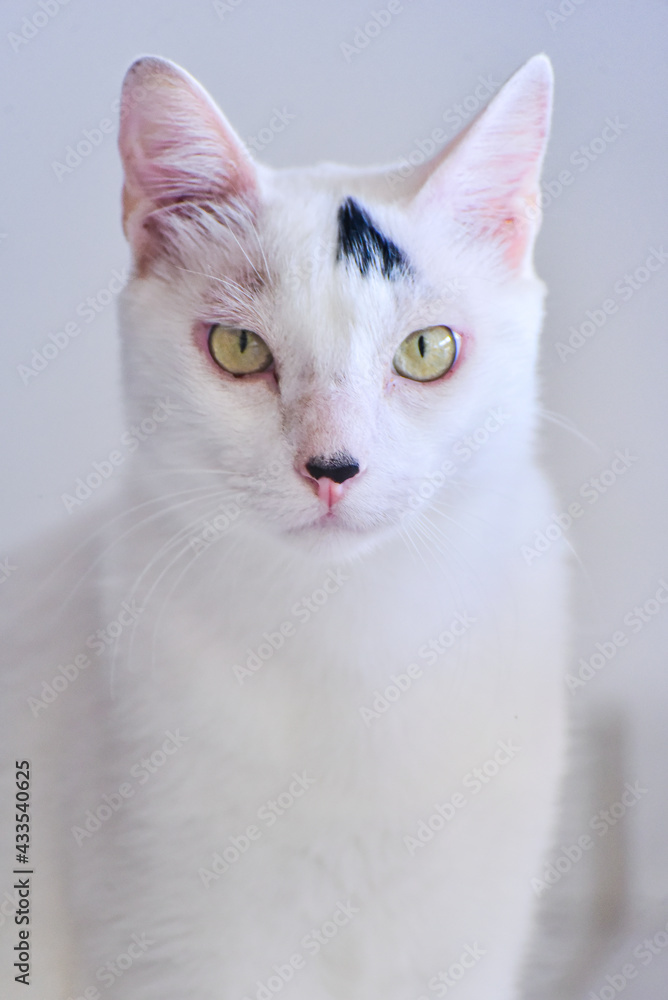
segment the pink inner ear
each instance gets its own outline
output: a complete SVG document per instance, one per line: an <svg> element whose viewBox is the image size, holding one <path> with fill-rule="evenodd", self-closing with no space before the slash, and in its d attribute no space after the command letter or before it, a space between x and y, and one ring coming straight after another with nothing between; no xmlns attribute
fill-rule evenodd
<svg viewBox="0 0 668 1000"><path fill-rule="evenodd" d="M528 219L519 213L515 217L504 219L501 230L497 232L498 240L503 249L503 255L507 263L515 270L520 268L532 236L532 228Z"/></svg>
<svg viewBox="0 0 668 1000"><path fill-rule="evenodd" d="M249 157L239 140L209 97L183 70L161 60L145 59L134 65L127 74L122 97L119 145L125 169L123 204L125 232L137 251L142 241L141 225L146 216L156 209L187 200L210 200L223 201L235 198L250 200L255 187L255 173Z"/></svg>
<svg viewBox="0 0 668 1000"><path fill-rule="evenodd" d="M498 244L507 263L514 269L520 266L533 237L540 212L538 205L539 185L540 149L535 149L514 161L507 158L496 164L491 160L485 167L481 166L478 172L496 177L496 186L483 187L471 184L458 206L472 223L473 232Z"/></svg>
<svg viewBox="0 0 668 1000"><path fill-rule="evenodd" d="M420 213L446 211L460 220L471 239L484 239L497 245L504 261L513 269L520 268L530 249L540 216L538 203L540 171L548 133L551 107L551 70L545 57L535 57L513 77L465 132L440 158L416 198L416 208Z"/></svg>

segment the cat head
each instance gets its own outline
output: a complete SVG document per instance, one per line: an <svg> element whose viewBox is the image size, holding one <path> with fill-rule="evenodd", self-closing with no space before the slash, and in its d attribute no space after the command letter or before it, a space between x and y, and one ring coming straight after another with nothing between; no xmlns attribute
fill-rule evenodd
<svg viewBox="0 0 668 1000"><path fill-rule="evenodd" d="M513 77L463 135L397 186L395 168L358 170L326 165L310 169L277 170L255 163L212 100L184 70L160 58L141 58L128 70L122 94L120 146L124 167L123 219L135 266L121 305L128 407L132 419L141 419L166 395L177 410L142 451L143 465L183 476L183 487L236 504L252 527L331 558L351 555L430 512L471 504L462 486L500 491L515 480L527 458L534 420L535 360L544 289L533 272L532 252L539 221L539 176L549 127L552 79L548 58L537 55ZM503 445L490 431L494 419L504 426ZM473 442L464 461L463 441Z"/></svg>

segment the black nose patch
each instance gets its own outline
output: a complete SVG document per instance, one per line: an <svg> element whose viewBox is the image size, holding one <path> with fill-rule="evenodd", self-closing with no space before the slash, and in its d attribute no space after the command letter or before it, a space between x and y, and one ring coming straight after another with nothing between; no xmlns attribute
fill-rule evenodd
<svg viewBox="0 0 668 1000"><path fill-rule="evenodd" d="M359 463L349 456L345 455L339 455L329 458L318 456L306 462L306 468L310 476L317 480L326 477L339 484L358 474L360 470Z"/></svg>

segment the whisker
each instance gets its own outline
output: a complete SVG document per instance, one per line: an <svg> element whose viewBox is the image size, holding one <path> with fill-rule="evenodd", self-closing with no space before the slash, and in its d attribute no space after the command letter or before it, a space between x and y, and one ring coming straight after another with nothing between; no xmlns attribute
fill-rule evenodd
<svg viewBox="0 0 668 1000"><path fill-rule="evenodd" d="M80 578L68 596L62 601L61 610L65 608L79 588L95 567L114 546L118 544L134 531L161 516L188 504L204 499L208 499L210 491L203 496L193 497L187 500L169 506L146 516L142 518L119 536L114 538L97 556ZM196 492L200 494L204 491L218 490L218 487L199 487L154 499L128 509L101 527L94 533L61 563L51 575L52 576L65 565L68 560L99 533L106 530L110 524L122 517L132 513L149 503L161 502L173 497Z"/></svg>
<svg viewBox="0 0 668 1000"><path fill-rule="evenodd" d="M424 512L423 526L436 540L441 539L442 543L441 552L447 556L447 568L451 569L453 561L458 568L467 574L467 577L480 593L478 575L472 573L472 566L465 558L451 535L447 534L428 517L428 510ZM456 574L453 578L453 586L456 586L458 596L461 604L465 604L463 592L459 583L459 578ZM458 523L455 519L447 518L450 522L459 527Z"/></svg>
<svg viewBox="0 0 668 1000"><path fill-rule="evenodd" d="M564 415L540 407L538 410L538 417L570 433L597 452L600 456L603 454L602 449L589 438L580 431L571 420Z"/></svg>
<svg viewBox="0 0 668 1000"><path fill-rule="evenodd" d="M418 558L427 569L426 562L415 541L411 534L412 524L408 524L404 522L400 522L398 526L400 534L407 547L413 556Z"/></svg>
<svg viewBox="0 0 668 1000"><path fill-rule="evenodd" d="M153 594L163 578L185 553L191 549L192 541L191 539L164 569L153 583L141 601L142 607L142 612L146 610ZM172 536L165 545L169 548L178 543L177 539L187 530L191 530L193 526L211 514L217 507L213 506L207 511L201 514L187 526L187 529L181 529ZM133 646L137 627L140 619L136 619L129 636L127 650L127 659L128 667L131 663ZM110 682L112 693L119 647L118 643L114 649L111 665ZM165 549L164 544L159 553L152 556L140 575L139 579L145 575L149 568L153 566ZM138 581L136 581L131 596L135 593ZM195 557L200 554L195 552Z"/></svg>
<svg viewBox="0 0 668 1000"><path fill-rule="evenodd" d="M206 494L208 496L194 499L203 499L216 501L215 506L197 515L197 517L179 530L166 541L163 544L158 551L153 554L136 579L128 599L132 598L136 592L143 578L160 558L164 554L172 547L179 542L181 536L187 535L192 530L194 526L211 516L219 506L218 502L221 496L227 498L227 495L221 491L216 494ZM183 502L182 507L193 502L193 500Z"/></svg>
<svg viewBox="0 0 668 1000"><path fill-rule="evenodd" d="M151 660L151 669L154 673L156 666L156 643L158 630L164 611L174 592L185 575L197 559L202 553L197 551L179 574L165 598L156 618L150 644ZM190 546L187 546L170 565L169 569L177 562ZM222 538L222 533L218 538L213 540L212 544L214 544Z"/></svg>

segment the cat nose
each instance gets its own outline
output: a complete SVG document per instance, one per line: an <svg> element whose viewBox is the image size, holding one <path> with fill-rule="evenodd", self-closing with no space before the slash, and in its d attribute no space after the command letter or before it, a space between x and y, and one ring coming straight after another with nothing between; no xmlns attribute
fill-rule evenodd
<svg viewBox="0 0 668 1000"><path fill-rule="evenodd" d="M301 474L312 482L316 489L319 499L325 503L331 512L332 507L342 499L344 492L343 482L355 476L360 472L360 465L355 459L347 455L339 454L329 457L319 456L309 459L301 469Z"/></svg>
<svg viewBox="0 0 668 1000"><path fill-rule="evenodd" d="M326 477L335 483L340 484L358 474L360 470L359 462L349 456L337 456L329 459L321 456L312 458L304 464L310 477L316 480Z"/></svg>

